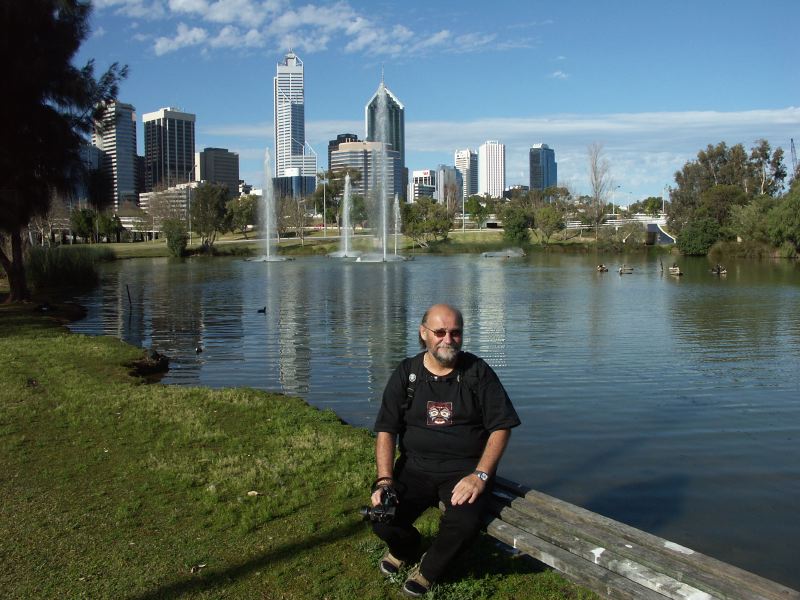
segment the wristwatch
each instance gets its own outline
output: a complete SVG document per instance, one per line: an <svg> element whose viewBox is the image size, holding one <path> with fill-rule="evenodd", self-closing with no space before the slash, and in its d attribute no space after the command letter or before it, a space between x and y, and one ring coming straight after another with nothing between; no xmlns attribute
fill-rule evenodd
<svg viewBox="0 0 800 600"><path fill-rule="evenodd" d="M489 474L483 471L477 470L475 470L473 474L477 476L480 479L485 482L489 479Z"/></svg>

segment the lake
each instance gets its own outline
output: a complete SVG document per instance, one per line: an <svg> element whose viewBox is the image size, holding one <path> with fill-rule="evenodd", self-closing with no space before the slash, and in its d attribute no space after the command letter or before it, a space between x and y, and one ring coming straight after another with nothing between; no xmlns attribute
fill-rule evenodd
<svg viewBox="0 0 800 600"><path fill-rule="evenodd" d="M634 274L618 275L621 257L603 256L611 271L598 274L595 256L537 253L521 259L484 259L478 256L422 257L400 263L357 263L319 257L276 263L256 263L233 258L145 259L118 261L104 267L101 286L77 299L89 309L87 318L71 325L75 332L110 335L169 355L173 363L164 383L217 387L246 386L299 395L316 407L331 409L352 425L371 427L388 374L403 357L417 352L417 326L424 310L433 302L449 302L462 309L466 321L464 348L485 358L499 373L524 423L514 431L500 474L800 590L796 560L800 536L800 376L800 268L794 262L730 262L727 277L711 275L708 260L680 258L683 278L664 274L658 256L625 256Z"/></svg>

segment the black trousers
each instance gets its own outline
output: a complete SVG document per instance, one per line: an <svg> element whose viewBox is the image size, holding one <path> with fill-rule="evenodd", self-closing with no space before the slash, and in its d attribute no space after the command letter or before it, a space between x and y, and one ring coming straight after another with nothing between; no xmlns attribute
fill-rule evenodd
<svg viewBox="0 0 800 600"><path fill-rule="evenodd" d="M437 580L453 558L474 540L483 525L483 516L491 494L489 485L473 504L451 505L452 490L459 480L473 471L439 474L416 471L406 466L397 466L395 472L395 486L398 493L399 503L395 517L391 523L372 523L373 530L377 536L386 542L392 555L403 561L412 562L418 557L421 535L413 524L426 509L443 503L446 509L440 520L439 531L420 565L421 574L431 581Z"/></svg>

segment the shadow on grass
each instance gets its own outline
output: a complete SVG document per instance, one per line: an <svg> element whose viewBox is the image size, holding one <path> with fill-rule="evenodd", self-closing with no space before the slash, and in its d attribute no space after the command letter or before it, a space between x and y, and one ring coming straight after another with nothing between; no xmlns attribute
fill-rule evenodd
<svg viewBox="0 0 800 600"><path fill-rule="evenodd" d="M152 591L129 597L129 600L154 600L160 598L175 598L185 595L218 589L228 585L232 580L246 576L253 572L295 555L314 545L331 543L341 539L347 538L363 528L363 523L357 521L342 526L322 534L313 535L293 543L284 545L273 550L240 563L232 565L226 569L205 571L200 575L188 576L179 581L164 585Z"/></svg>

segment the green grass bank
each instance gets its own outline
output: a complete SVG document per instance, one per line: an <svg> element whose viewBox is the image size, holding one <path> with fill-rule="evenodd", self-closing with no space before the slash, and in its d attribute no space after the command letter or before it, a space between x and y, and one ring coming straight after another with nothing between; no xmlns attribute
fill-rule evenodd
<svg viewBox="0 0 800 600"><path fill-rule="evenodd" d="M90 337L69 333L58 321L68 313L63 305L48 313L36 313L32 305L0 306L0 495L0 589L4 598L153 598L378 599L399 597L400 582L385 581L376 569L382 548L356 513L366 501L373 472L372 438L368 431L344 425L333 413L316 410L297 398L240 388L218 390L149 384L131 373L131 364L143 357L144 351L110 337ZM435 587L431 599L554 599L595 597L525 558L508 556L485 537L456 565L451 579ZM436 514L428 514L421 528L428 537L435 532Z"/></svg>

